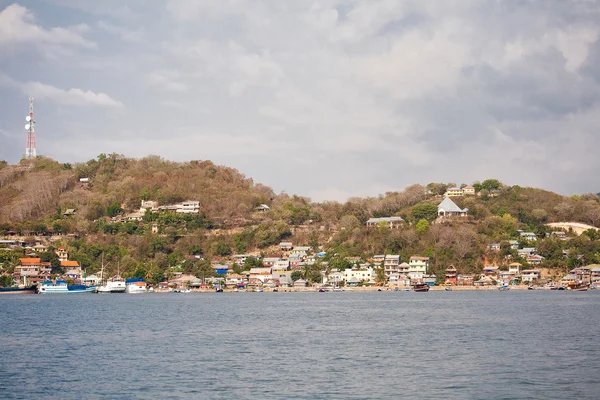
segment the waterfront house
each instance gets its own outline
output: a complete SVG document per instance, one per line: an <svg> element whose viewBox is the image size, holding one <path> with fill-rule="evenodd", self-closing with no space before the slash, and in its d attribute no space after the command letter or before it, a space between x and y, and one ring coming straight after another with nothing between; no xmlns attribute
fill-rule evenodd
<svg viewBox="0 0 600 400"><path fill-rule="evenodd" d="M323 283L325 284L338 285L345 280L345 274L342 272L335 270L323 277Z"/></svg>
<svg viewBox="0 0 600 400"><path fill-rule="evenodd" d="M272 278L278 280L281 286L290 286L294 283L293 282L291 278L292 271L284 270L272 270Z"/></svg>
<svg viewBox="0 0 600 400"><path fill-rule="evenodd" d="M429 257L416 256L412 256L409 260L408 274L411 279L418 279L420 274L421 279L423 275L427 274L427 269L429 265ZM403 270L399 272L404 272Z"/></svg>
<svg viewBox="0 0 600 400"><path fill-rule="evenodd" d="M390 286L410 286L411 280L410 282L410 278L406 275L396 273L391 275L389 280L388 283Z"/></svg>
<svg viewBox="0 0 600 400"><path fill-rule="evenodd" d="M374 269L370 267L365 267L358 269L345 269L344 274L344 280L348 283L352 278L356 278L359 282L360 281L367 283L375 283L374 279L375 275Z"/></svg>
<svg viewBox="0 0 600 400"><path fill-rule="evenodd" d="M468 212L468 208L462 209L455 204L450 198L451 197L446 197L438 206L438 217L456 217L454 216L462 217L466 217Z"/></svg>
<svg viewBox="0 0 600 400"><path fill-rule="evenodd" d="M249 276L249 280L252 281L259 280L261 283L268 279L272 279L271 268L265 267L261 268L251 268L250 271Z"/></svg>
<svg viewBox="0 0 600 400"><path fill-rule="evenodd" d="M457 278L457 285L460 286L472 286L474 283L474 275L472 274L465 274L463 275L458 275Z"/></svg>
<svg viewBox="0 0 600 400"><path fill-rule="evenodd" d="M392 216L394 217L389 217L371 218L366 222L367 227L386 227L391 229L398 228L402 225L404 221L401 217L397 216Z"/></svg>
<svg viewBox="0 0 600 400"><path fill-rule="evenodd" d="M41 258L31 257L27 257L23 258L20 258L20 264L14 268L13 276L15 280L22 283L25 276L27 280L27 284L33 284L38 283L50 277L51 266L51 262L41 262Z"/></svg>
<svg viewBox="0 0 600 400"><path fill-rule="evenodd" d="M531 282L535 280L539 280L541 278L541 274L540 270L530 269L526 269L528 270L523 270L521 274L521 278L522 282Z"/></svg>
<svg viewBox="0 0 600 400"><path fill-rule="evenodd" d="M400 255L386 255L384 259L384 267L385 275L388 280L392 273L397 273L399 272L398 267L400 264Z"/></svg>
<svg viewBox="0 0 600 400"><path fill-rule="evenodd" d="M513 262L515 263L510 263L508 266L508 272L516 276L517 275L520 273L521 264L517 262Z"/></svg>
<svg viewBox="0 0 600 400"><path fill-rule="evenodd" d="M83 282L86 286L90 286L99 285L101 282L101 278L96 275L90 275L85 277L84 276Z"/></svg>
<svg viewBox="0 0 600 400"><path fill-rule="evenodd" d="M457 269L452 265L445 269L445 283L450 283L456 285L457 283L457 276L458 278Z"/></svg>
<svg viewBox="0 0 600 400"><path fill-rule="evenodd" d="M298 288L306 287L307 283L304 279L299 279L293 283L293 287Z"/></svg>

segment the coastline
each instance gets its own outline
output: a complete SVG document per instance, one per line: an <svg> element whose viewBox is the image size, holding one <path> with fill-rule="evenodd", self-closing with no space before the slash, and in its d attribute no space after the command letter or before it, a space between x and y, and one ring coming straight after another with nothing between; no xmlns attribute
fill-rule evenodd
<svg viewBox="0 0 600 400"><path fill-rule="evenodd" d="M293 288L280 288L276 291L270 288L262 288L263 292L285 293L318 292L319 288L311 287L301 287ZM380 288L382 292L391 292L395 291L394 288L384 287L346 287L342 288L342 292L378 292ZM498 287L494 286L452 286L452 291L498 291ZM190 292L180 292L183 293L215 293L215 289L191 289ZM224 293L252 293L255 291L244 289L245 290L224 289ZM510 290L528 290L528 286L524 285L516 285L510 286ZM446 291L444 286L431 286L429 291ZM157 290L155 289L153 293L175 293L171 290L163 289ZM400 287L398 291L406 291L411 287Z"/></svg>

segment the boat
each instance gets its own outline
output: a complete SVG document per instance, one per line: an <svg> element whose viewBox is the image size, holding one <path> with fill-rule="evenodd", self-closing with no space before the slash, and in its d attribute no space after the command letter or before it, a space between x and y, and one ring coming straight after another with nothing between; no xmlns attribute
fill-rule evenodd
<svg viewBox="0 0 600 400"><path fill-rule="evenodd" d="M510 289L509 285L505 284L498 286L498 290L505 291L509 290Z"/></svg>
<svg viewBox="0 0 600 400"><path fill-rule="evenodd" d="M125 293L126 289L126 285L124 280L117 274L110 279L106 283L106 284L97 288L97 293Z"/></svg>
<svg viewBox="0 0 600 400"><path fill-rule="evenodd" d="M414 292L428 292L430 288L430 286L426 283L415 283L417 284L413 284L412 287Z"/></svg>
<svg viewBox="0 0 600 400"><path fill-rule="evenodd" d="M452 291L452 287L450 286L446 286L445 289L445 291Z"/></svg>
<svg viewBox="0 0 600 400"><path fill-rule="evenodd" d="M50 280L45 280L39 288L38 292L41 294L65 294L88 293L92 293L96 291L96 286L74 285L68 285L65 280L57 280L54 282Z"/></svg>
<svg viewBox="0 0 600 400"><path fill-rule="evenodd" d="M37 284L34 284L34 285L22 287L14 286L16 287L0 287L0 294L35 294L37 291Z"/></svg>
<svg viewBox="0 0 600 400"><path fill-rule="evenodd" d="M119 274L117 274L111 278L103 285L98 287L97 290L98 293L124 293L126 290L126 286L125 282ZM104 265L104 254L102 254L101 269L101 275L104 279L104 267L111 263Z"/></svg>
<svg viewBox="0 0 600 400"><path fill-rule="evenodd" d="M142 278L130 278L125 281L126 288L125 293L133 294L142 293L146 293L147 291L147 285L144 279Z"/></svg>

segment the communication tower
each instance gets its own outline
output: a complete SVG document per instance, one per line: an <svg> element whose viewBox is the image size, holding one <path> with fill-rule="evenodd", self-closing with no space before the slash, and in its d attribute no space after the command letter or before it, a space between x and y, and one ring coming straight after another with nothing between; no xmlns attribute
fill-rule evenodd
<svg viewBox="0 0 600 400"><path fill-rule="evenodd" d="M36 158L36 146L35 131L34 127L35 123L33 109L33 104L34 98L30 96L29 101L30 105L29 110L29 115L25 117L26 122L25 129L27 132L27 142L26 147L25 158Z"/></svg>

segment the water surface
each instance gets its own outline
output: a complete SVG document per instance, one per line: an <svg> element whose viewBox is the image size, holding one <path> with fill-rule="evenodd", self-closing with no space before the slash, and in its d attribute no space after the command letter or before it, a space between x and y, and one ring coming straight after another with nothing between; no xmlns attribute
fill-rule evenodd
<svg viewBox="0 0 600 400"><path fill-rule="evenodd" d="M600 292L513 291L458 292L406 292L149 294L22 295L0 297L0 398L73 399L245 398L266 399L299 398L308 399L413 399L462 398L497 399L600 398L600 350L597 344L600 315Z"/></svg>

